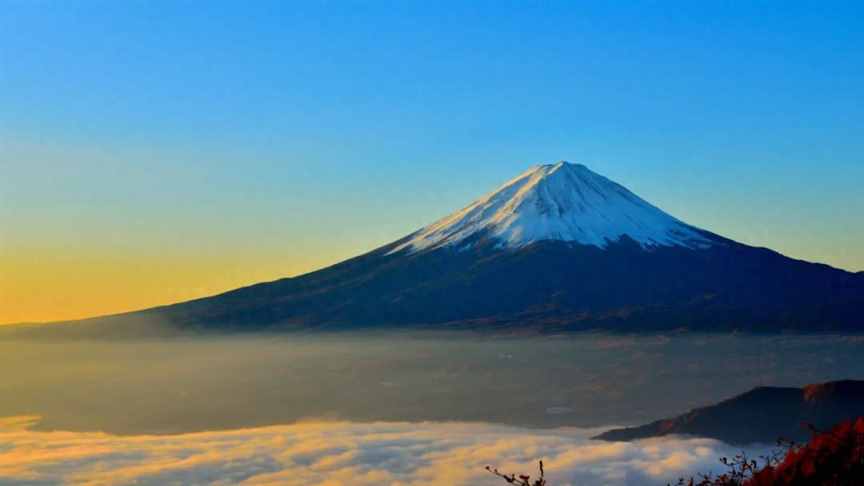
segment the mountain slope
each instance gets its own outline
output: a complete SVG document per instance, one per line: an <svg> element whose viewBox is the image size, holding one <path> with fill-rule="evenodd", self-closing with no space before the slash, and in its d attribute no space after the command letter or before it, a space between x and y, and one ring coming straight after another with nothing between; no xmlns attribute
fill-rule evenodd
<svg viewBox="0 0 864 486"><path fill-rule="evenodd" d="M626 441L677 434L684 434L718 439L731 443L772 443L781 438L799 441L806 440L811 433L803 424L809 424L819 429L824 429L839 422L864 415L864 381L847 380L810 385L803 388L760 387L715 405L696 409L674 418L661 420L641 426L607 431L595 438L613 441Z"/></svg>
<svg viewBox="0 0 864 486"><path fill-rule="evenodd" d="M400 240L366 254L302 276L254 285L208 298L121 315L82 321L103 330L155 325L170 329L348 328L420 325L492 329L526 329L554 332L601 328L630 331L683 328L706 330L738 329L772 331L787 329L810 331L864 329L864 276L788 258L770 250L743 245L679 221L615 183L579 165L560 163L535 167L466 208Z"/></svg>

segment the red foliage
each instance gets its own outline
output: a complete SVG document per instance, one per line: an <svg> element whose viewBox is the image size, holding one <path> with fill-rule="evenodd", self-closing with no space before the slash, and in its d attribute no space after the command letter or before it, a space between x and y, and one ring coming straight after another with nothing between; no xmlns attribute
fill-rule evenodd
<svg viewBox="0 0 864 486"><path fill-rule="evenodd" d="M757 472L746 482L744 486L802 486L806 485L849 486L864 484L864 416L855 420L850 420L839 424L829 431L815 435L806 445L791 449L783 460L777 466L769 466Z"/></svg>

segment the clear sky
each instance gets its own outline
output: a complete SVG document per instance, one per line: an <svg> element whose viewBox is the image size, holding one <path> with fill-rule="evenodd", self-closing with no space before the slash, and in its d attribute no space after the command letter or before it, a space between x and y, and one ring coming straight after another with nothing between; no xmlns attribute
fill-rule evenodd
<svg viewBox="0 0 864 486"><path fill-rule="evenodd" d="M127 310L209 294L245 284L305 272L386 243L460 207L533 164L563 159L584 163L683 220L749 244L772 247L788 255L864 271L864 2L851 2L422 2L291 2L0 0L0 322L63 319Z"/></svg>

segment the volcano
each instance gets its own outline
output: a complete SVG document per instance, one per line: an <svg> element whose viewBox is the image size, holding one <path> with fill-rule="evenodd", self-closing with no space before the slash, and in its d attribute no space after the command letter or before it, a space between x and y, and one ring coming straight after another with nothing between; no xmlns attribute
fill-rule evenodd
<svg viewBox="0 0 864 486"><path fill-rule="evenodd" d="M158 323L166 328L193 330L250 330L424 327L451 329L558 332L598 329L628 331L683 329L715 331L827 331L864 329L864 276L823 265L791 259L769 249L747 246L678 220L622 186L578 164L561 162L533 167L463 209L388 245L332 266L297 277L253 285L211 297L126 314L97 318L78 322L114 327L137 322Z"/></svg>

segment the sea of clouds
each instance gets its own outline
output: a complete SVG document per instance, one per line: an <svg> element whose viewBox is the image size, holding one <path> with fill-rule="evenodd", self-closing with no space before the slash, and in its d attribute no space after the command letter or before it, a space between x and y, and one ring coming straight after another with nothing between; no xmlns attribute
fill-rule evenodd
<svg viewBox="0 0 864 486"><path fill-rule="evenodd" d="M232 430L164 435L116 435L98 432L49 431L34 430L39 418L26 416L0 419L0 485L75 484L102 485L146 484L153 485L239 484L250 485L485 485L506 484L483 470L487 464L508 472L536 473L536 459L544 459L550 486L645 485L674 483L679 476L719 469L718 457L735 454L740 450L710 439L682 438L653 439L631 443L613 443L589 440L598 430L564 428L544 430L478 423L404 422L393 423L313 422ZM767 447L747 450L753 456L766 451Z"/></svg>

